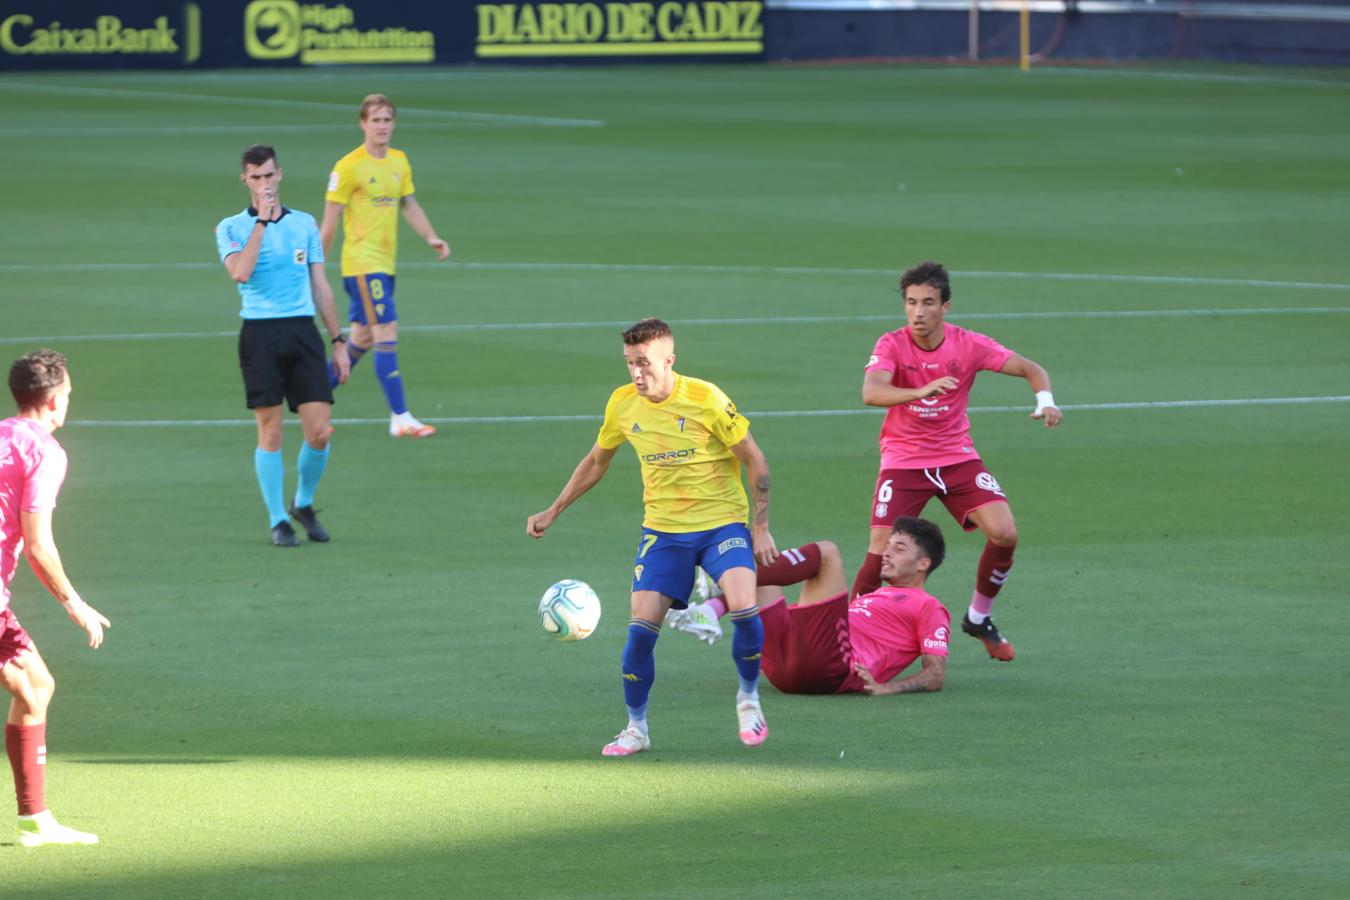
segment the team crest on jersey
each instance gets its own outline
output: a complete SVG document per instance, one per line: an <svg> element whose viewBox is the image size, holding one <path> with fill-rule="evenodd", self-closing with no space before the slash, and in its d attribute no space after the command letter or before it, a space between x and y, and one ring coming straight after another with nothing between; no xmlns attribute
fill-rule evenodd
<svg viewBox="0 0 1350 900"><path fill-rule="evenodd" d="M634 582L640 582L644 569L644 564L639 564L634 567Z"/></svg>
<svg viewBox="0 0 1350 900"><path fill-rule="evenodd" d="M874 354L869 357L866 367L870 367L876 365L879 361L879 357L875 354Z"/></svg>
<svg viewBox="0 0 1350 900"><path fill-rule="evenodd" d="M1003 496L1005 496L999 484L993 476L987 472L981 472L975 479L976 485L981 489Z"/></svg>
<svg viewBox="0 0 1350 900"><path fill-rule="evenodd" d="M949 374L953 376L959 376L962 370L962 364L960 360L956 359L947 360L946 367Z"/></svg>
<svg viewBox="0 0 1350 900"><path fill-rule="evenodd" d="M303 249L296 249L294 252L294 260L296 264L303 265L306 261L306 251Z"/></svg>
<svg viewBox="0 0 1350 900"><path fill-rule="evenodd" d="M875 518L884 518L888 512L888 503L878 503L875 508Z"/></svg>

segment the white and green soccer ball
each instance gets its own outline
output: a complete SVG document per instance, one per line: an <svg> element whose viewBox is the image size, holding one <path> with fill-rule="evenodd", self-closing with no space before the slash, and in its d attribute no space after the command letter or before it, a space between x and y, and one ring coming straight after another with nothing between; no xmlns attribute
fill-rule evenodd
<svg viewBox="0 0 1350 900"><path fill-rule="evenodd" d="M601 617L601 605L598 597L590 586L580 580L564 579L551 586L544 594L539 603L538 612L541 625L545 631L565 641L575 641L584 639L594 631Z"/></svg>

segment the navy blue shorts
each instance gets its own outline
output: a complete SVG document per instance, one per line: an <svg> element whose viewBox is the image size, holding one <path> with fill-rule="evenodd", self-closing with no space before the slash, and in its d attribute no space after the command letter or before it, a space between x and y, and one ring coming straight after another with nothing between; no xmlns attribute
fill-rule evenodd
<svg viewBox="0 0 1350 900"><path fill-rule="evenodd" d="M348 321L366 325L390 323L398 320L394 300L395 276L383 273L372 273L361 275L344 277L343 281L344 287L350 298Z"/></svg>
<svg viewBox="0 0 1350 900"><path fill-rule="evenodd" d="M729 569L737 567L756 569L749 529L742 523L734 523L709 530L684 533L672 533L643 528L635 562L632 590L657 591L673 600L675 608L685 608L693 585L696 566L701 567L716 581Z"/></svg>

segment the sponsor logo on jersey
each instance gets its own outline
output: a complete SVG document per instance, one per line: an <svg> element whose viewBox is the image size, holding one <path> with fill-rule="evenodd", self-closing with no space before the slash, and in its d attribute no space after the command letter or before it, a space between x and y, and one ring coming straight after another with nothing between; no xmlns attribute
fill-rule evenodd
<svg viewBox="0 0 1350 900"><path fill-rule="evenodd" d="M642 430L637 422L634 423L631 429L631 433L641 433Z"/></svg>
<svg viewBox="0 0 1350 900"><path fill-rule="evenodd" d="M978 488L1004 496L1004 493L995 478L987 472L982 472L977 475L975 481Z"/></svg>
<svg viewBox="0 0 1350 900"><path fill-rule="evenodd" d="M692 459L697 453L697 448L686 448L686 449L666 451L658 453L646 454L641 457L644 462L653 463Z"/></svg>
<svg viewBox="0 0 1350 900"><path fill-rule="evenodd" d="M718 545L718 554L724 554L731 549L748 547L746 540L740 537L736 537L725 540Z"/></svg>
<svg viewBox="0 0 1350 900"><path fill-rule="evenodd" d="M296 264L304 265L306 261L306 251L303 249L296 249L294 252L294 260Z"/></svg>
<svg viewBox="0 0 1350 900"><path fill-rule="evenodd" d="M948 646L946 639L939 640L937 639L925 638L923 641L924 648L929 649L939 649L946 650Z"/></svg>
<svg viewBox="0 0 1350 900"><path fill-rule="evenodd" d="M336 191L340 182L340 177L338 171L334 171L330 173L327 189L329 192Z"/></svg>
<svg viewBox="0 0 1350 900"><path fill-rule="evenodd" d="M634 582L640 582L645 566L644 564L637 564L634 569Z"/></svg>
<svg viewBox="0 0 1350 900"><path fill-rule="evenodd" d="M879 364L879 359L878 355L874 354L869 357L866 367L870 367Z"/></svg>
<svg viewBox="0 0 1350 900"><path fill-rule="evenodd" d="M888 512L888 503L878 503L875 508L875 517L882 518L886 516Z"/></svg>

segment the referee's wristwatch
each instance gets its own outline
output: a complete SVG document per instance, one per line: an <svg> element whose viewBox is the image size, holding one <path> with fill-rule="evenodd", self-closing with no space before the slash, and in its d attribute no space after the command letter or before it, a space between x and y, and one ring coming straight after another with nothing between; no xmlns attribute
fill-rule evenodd
<svg viewBox="0 0 1350 900"><path fill-rule="evenodd" d="M336 345L340 343L347 344L347 338L344 334L340 333L331 339L331 344Z"/></svg>

